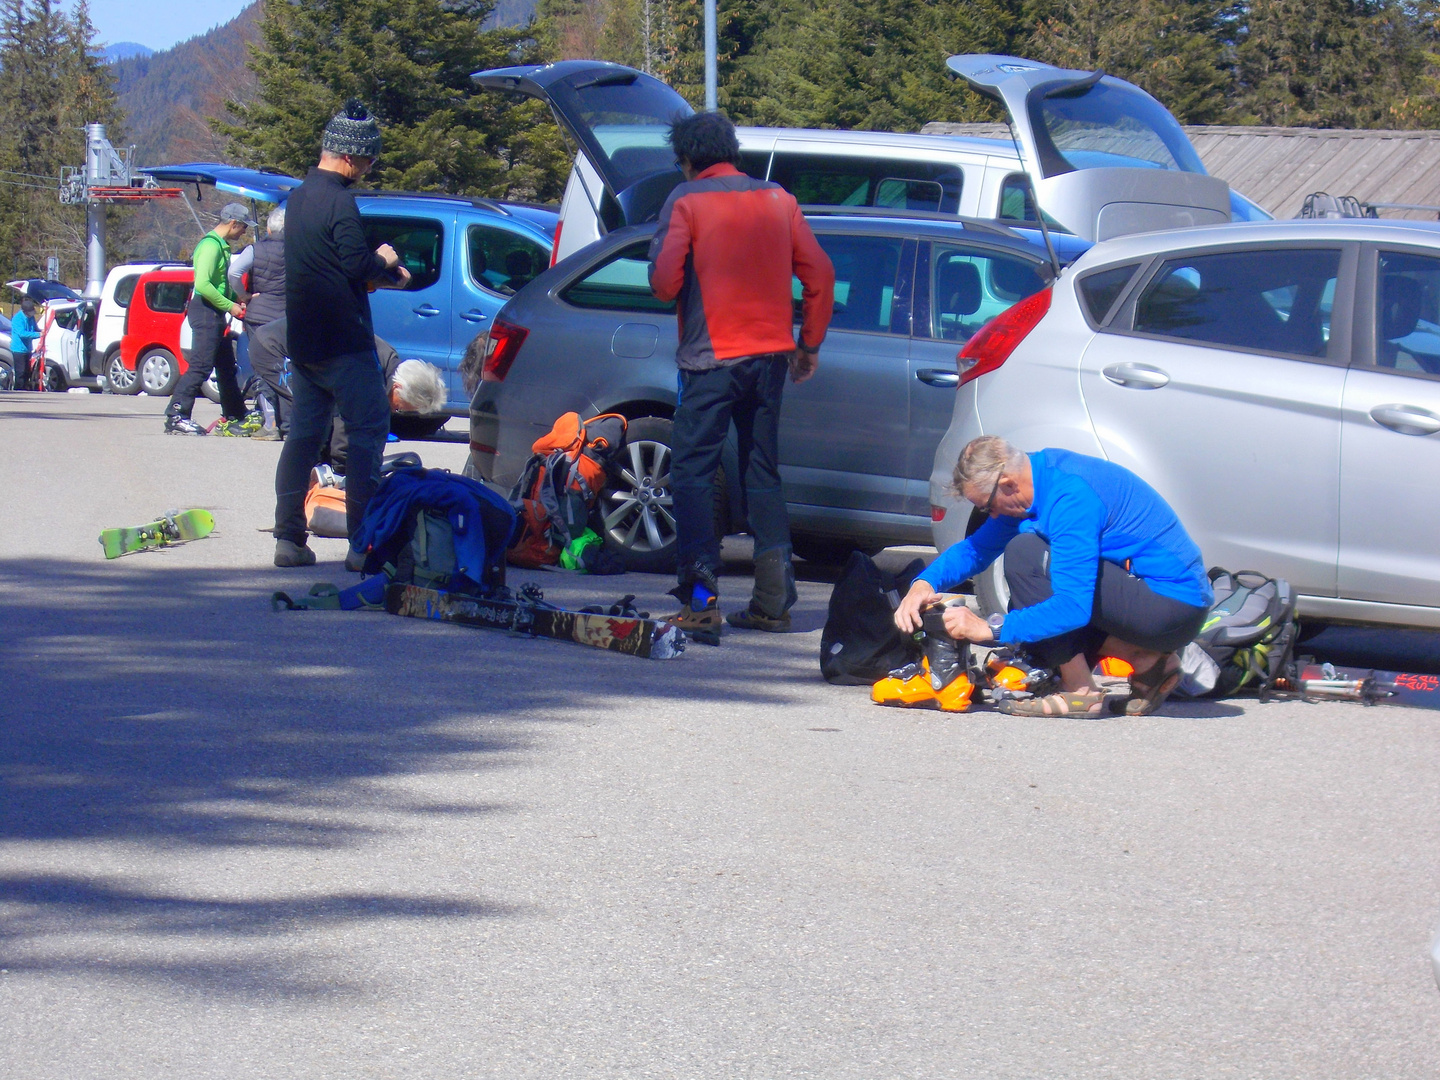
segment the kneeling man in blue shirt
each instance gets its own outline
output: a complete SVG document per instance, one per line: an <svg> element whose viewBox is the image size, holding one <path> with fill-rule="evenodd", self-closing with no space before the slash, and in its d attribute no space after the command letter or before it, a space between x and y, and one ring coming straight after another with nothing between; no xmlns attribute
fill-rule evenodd
<svg viewBox="0 0 1440 1080"><path fill-rule="evenodd" d="M1004 554L1011 612L988 623L958 603L945 609L944 626L954 638L977 643L1020 645L1040 664L1058 670L1061 692L1037 699L1002 702L1002 710L1013 714L1051 716L1101 713L1105 698L1091 674L1101 655L1126 660L1134 669L1123 711L1134 716L1154 712L1179 681L1179 650L1197 634L1214 599L1199 550L1167 503L1145 482L1125 468L1101 459L1053 448L1026 455L998 436L981 436L965 446L954 469L954 491L990 516L973 535L949 548L917 578L895 613L895 623L903 633L919 630L922 611L937 604L936 594L953 589Z"/></svg>

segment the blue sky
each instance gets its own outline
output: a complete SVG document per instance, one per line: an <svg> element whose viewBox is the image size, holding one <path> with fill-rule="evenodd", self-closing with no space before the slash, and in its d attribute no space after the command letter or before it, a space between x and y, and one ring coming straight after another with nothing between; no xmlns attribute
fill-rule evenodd
<svg viewBox="0 0 1440 1080"><path fill-rule="evenodd" d="M248 5L251 0L114 0L91 0L90 11L101 41L106 44L126 41L137 42L157 51L163 50L230 20Z"/></svg>

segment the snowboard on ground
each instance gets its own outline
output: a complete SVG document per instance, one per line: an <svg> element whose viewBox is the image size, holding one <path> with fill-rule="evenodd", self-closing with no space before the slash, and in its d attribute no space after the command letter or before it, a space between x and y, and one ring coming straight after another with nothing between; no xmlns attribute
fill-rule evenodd
<svg viewBox="0 0 1440 1080"><path fill-rule="evenodd" d="M209 511L200 508L181 511L172 511L160 519L134 528L114 528L103 530L98 539L108 560L137 551L199 539L209 535L215 528L214 518Z"/></svg>
<svg viewBox="0 0 1440 1080"><path fill-rule="evenodd" d="M554 638L644 658L669 660L683 653L686 637L678 627L646 618L576 612L522 599L489 599L458 593L441 592L414 585L394 583L386 587L385 610L392 614L509 631L532 636Z"/></svg>
<svg viewBox="0 0 1440 1080"><path fill-rule="evenodd" d="M1306 664L1298 671L1298 688L1303 696L1310 698L1359 701L1367 705L1388 704L1428 708L1440 708L1440 675L1338 667L1328 664Z"/></svg>

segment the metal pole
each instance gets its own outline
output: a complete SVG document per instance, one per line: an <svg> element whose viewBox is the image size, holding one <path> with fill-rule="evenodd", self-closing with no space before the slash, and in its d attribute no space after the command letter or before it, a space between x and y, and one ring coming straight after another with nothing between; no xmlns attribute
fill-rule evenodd
<svg viewBox="0 0 1440 1080"><path fill-rule="evenodd" d="M717 110L717 61L716 0L704 0L705 108L711 111Z"/></svg>
<svg viewBox="0 0 1440 1080"><path fill-rule="evenodd" d="M87 199L87 243L85 296L98 298L102 292L106 271L106 220L104 204ZM105 125L91 124L86 126L87 146L85 180L87 188L94 186L106 186L111 182L108 144Z"/></svg>

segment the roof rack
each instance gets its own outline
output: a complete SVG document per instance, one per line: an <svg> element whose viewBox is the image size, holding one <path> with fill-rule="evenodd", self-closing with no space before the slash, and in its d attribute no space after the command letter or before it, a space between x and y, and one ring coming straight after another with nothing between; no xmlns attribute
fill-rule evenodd
<svg viewBox="0 0 1440 1080"><path fill-rule="evenodd" d="M501 202L483 197L437 192L420 192L386 189L355 191L357 197L374 197L407 198L465 203L476 208L485 209L508 216L513 216L512 212Z"/></svg>
<svg viewBox="0 0 1440 1080"><path fill-rule="evenodd" d="M852 216L927 220L953 224L958 223L968 230L1021 239L1012 228L994 221L989 221L936 211L865 206L849 206L801 204L800 209L806 216Z"/></svg>

